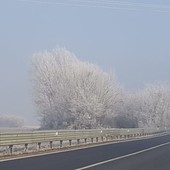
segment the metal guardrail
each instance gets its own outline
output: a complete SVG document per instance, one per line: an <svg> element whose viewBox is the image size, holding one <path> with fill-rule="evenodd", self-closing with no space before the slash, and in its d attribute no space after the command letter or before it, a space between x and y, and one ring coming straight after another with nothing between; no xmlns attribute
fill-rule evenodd
<svg viewBox="0 0 170 170"><path fill-rule="evenodd" d="M0 147L9 146L10 154L12 154L14 145L24 145L25 147L25 151L26 153L29 144L31 144L36 143L39 149L41 148L41 143L48 142L49 142L51 150L53 147L53 142L55 141L59 141L60 145L60 147L62 147L63 141L69 141L69 146L71 146L71 141L76 140L78 145L80 142L80 140L84 140L84 143L87 143L87 139L90 139L93 143L95 138L95 142L99 142L99 138L103 143L103 141L120 139L137 137L142 136L152 135L166 132L170 131L170 129L166 128L148 129L137 128L133 128L131 129L107 129L87 130L62 130L54 131L56 130L47 131L17 132L11 132L4 133L6 132L0 132Z"/></svg>

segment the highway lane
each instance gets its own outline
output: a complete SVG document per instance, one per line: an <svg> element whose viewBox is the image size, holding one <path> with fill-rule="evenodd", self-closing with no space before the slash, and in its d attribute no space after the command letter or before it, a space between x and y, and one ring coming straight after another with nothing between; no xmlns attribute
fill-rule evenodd
<svg viewBox="0 0 170 170"><path fill-rule="evenodd" d="M76 169L97 163L130 154L136 152L165 143L170 142L170 135L163 136L154 138L125 142L120 143L103 145L89 148L70 151L60 153L56 153L47 155L33 157L15 160L0 162L0 170L71 170ZM101 166L107 166L106 169L109 170L109 168L113 170L133 170L133 166L131 169L131 165L134 165L134 170L138 170L144 166L148 165L149 160L155 161L155 160L161 164L167 164L170 170L170 157L168 148L168 144L167 147L161 147L152 151L156 152L148 155L151 151L144 152L147 156L139 157L144 154L140 154L115 161L108 164L104 164ZM97 166L93 168L102 169L106 167L101 167ZM160 158L165 158L162 160L156 160ZM158 157L154 157L154 155L158 155ZM122 160L126 162L121 163ZM126 165L126 167L120 164ZM138 161L138 165L137 163L136 159ZM152 168L148 169L152 170ZM162 168L159 170L163 170Z"/></svg>
<svg viewBox="0 0 170 170"><path fill-rule="evenodd" d="M121 170L170 170L170 143L166 144L157 148L142 152L142 153L131 155L118 159L114 160L107 161L107 163L98 163L98 165L91 165L91 168L89 167L90 166L79 169L80 170Z"/></svg>

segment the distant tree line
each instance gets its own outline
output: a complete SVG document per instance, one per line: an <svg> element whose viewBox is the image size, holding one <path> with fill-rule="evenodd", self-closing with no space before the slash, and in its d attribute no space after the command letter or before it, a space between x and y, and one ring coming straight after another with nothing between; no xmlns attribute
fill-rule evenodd
<svg viewBox="0 0 170 170"><path fill-rule="evenodd" d="M24 120L22 118L15 116L4 115L0 115L0 128L8 127L12 127L10 128L15 127L15 128L22 127L24 124Z"/></svg>
<svg viewBox="0 0 170 170"><path fill-rule="evenodd" d="M41 128L46 129L82 129L120 127L118 128L135 127L149 127L170 126L170 86L161 84L155 85L147 85L143 90L134 93L126 92L119 84L113 74L109 74L103 71L96 65L78 60L75 55L65 49L56 49L51 52L38 53L33 56L32 65L32 71L34 95L34 99L39 117L40 118Z"/></svg>

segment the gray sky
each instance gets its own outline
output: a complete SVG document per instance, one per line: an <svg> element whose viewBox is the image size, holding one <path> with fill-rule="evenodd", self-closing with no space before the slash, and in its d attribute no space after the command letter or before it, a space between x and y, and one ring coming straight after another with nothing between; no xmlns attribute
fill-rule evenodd
<svg viewBox="0 0 170 170"><path fill-rule="evenodd" d="M118 1L110 0L33 0L1 0L0 3L0 95L0 114L15 115L25 118L25 122L29 125L37 123L34 109L32 99L30 76L30 62L32 54L45 50L51 50L56 47L64 47L76 54L79 59L98 64L103 69L108 71L112 70L116 73L118 81L127 89L134 90L142 88L145 83L162 82L170 82L170 78L169 74L170 70L170 1L166 0L137 0Z"/></svg>

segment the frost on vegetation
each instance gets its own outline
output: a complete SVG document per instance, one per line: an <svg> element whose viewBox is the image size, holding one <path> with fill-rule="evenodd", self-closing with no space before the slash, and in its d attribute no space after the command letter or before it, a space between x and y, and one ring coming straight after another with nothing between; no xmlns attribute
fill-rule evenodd
<svg viewBox="0 0 170 170"><path fill-rule="evenodd" d="M142 127L146 128L151 127L151 128L160 127L166 127L170 126L170 86L165 84L157 84L153 85L149 84L151 85L146 85L144 89L138 92L130 93L126 93L126 95L124 95L124 103L121 109L120 110L119 116L120 116L124 117L124 120L127 124L127 120L130 119L132 124L130 125L135 125L135 127ZM119 125L123 123L123 122L122 118L119 122ZM124 126L124 123L123 125L120 126Z"/></svg>
<svg viewBox="0 0 170 170"><path fill-rule="evenodd" d="M34 93L34 100L37 107L37 111L40 118L41 126L44 129L81 129L119 127L119 128L142 127L159 127L170 126L170 86L161 84L155 85L148 85L142 90L138 92L129 93L123 90L117 82L114 76L103 71L96 65L78 60L74 54L64 49L56 49L51 52L47 52L36 54L33 57L32 63L33 69L32 69Z"/></svg>
<svg viewBox="0 0 170 170"><path fill-rule="evenodd" d="M33 58L33 70L34 90L35 102L37 106L42 128L51 129L55 128L60 129L69 128L74 129L91 128L104 127L111 126L106 122L109 118L114 116L117 105L121 104L122 100L122 90L118 85L114 77L102 71L97 65L91 64L87 62L83 62L77 59L75 55L64 49L58 49L51 52L52 53L47 52L43 53L35 54Z"/></svg>
<svg viewBox="0 0 170 170"><path fill-rule="evenodd" d="M24 120L22 118L15 116L4 115L0 115L0 128L14 128L12 127L16 128L21 127L24 125Z"/></svg>
<svg viewBox="0 0 170 170"><path fill-rule="evenodd" d="M142 127L163 127L170 126L170 86L161 84L157 85L147 85L141 94L139 94L140 98L140 108L138 112L139 116L142 121L140 122Z"/></svg>

